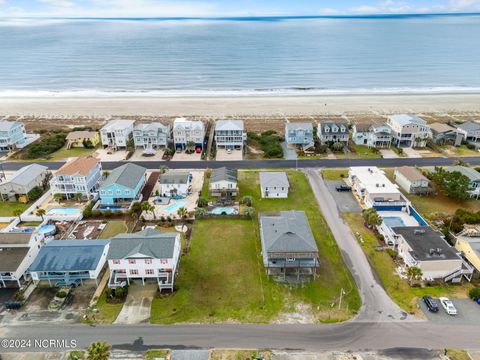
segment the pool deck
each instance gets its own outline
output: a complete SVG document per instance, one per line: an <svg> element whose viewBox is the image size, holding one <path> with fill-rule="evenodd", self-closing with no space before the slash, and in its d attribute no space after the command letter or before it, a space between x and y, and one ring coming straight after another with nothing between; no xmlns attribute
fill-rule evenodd
<svg viewBox="0 0 480 360"><path fill-rule="evenodd" d="M402 211L378 211L378 214L383 218L390 218L394 217L399 218L403 221L404 226L418 226L420 225L416 219L412 216Z"/></svg>

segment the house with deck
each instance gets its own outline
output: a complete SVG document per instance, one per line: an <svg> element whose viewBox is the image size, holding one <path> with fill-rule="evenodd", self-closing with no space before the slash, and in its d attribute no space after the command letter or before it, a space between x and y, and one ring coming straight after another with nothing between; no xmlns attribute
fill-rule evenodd
<svg viewBox="0 0 480 360"><path fill-rule="evenodd" d="M460 252L463 257L469 264L475 268L477 277L480 277L480 229L478 226L474 226L466 225L463 231L456 235L455 236L455 248Z"/></svg>
<svg viewBox="0 0 480 360"><path fill-rule="evenodd" d="M433 188L431 187L429 179L425 177L421 171L415 167L403 166L395 169L394 173L394 177L397 184L408 193L411 194L423 195L433 192Z"/></svg>
<svg viewBox="0 0 480 360"><path fill-rule="evenodd" d="M45 189L46 183L49 172L47 167L37 164L31 164L21 168L10 178L0 182L0 192L2 201L19 201L25 203L29 201L29 193L35 188Z"/></svg>
<svg viewBox="0 0 480 360"><path fill-rule="evenodd" d="M430 124L431 133L433 142L438 145L445 145L460 146L462 142L463 138L463 134L457 129L447 124L435 122L435 123Z"/></svg>
<svg viewBox="0 0 480 360"><path fill-rule="evenodd" d="M339 142L347 146L349 141L349 129L347 121L326 121L320 123L317 128L317 135L322 145L327 145L331 143L335 143Z"/></svg>
<svg viewBox="0 0 480 360"><path fill-rule="evenodd" d="M370 148L390 148L392 141L392 137L391 130L390 126L382 122L371 121L367 123L357 123L353 124L352 129L352 141L357 145L362 145L367 146Z"/></svg>
<svg viewBox="0 0 480 360"><path fill-rule="evenodd" d="M462 166L458 165L459 166L449 166L442 168L446 171L451 172L458 172L465 176L469 179L468 194L469 192L470 197L474 197L478 199L480 196L480 173L474 169L466 166Z"/></svg>
<svg viewBox="0 0 480 360"><path fill-rule="evenodd" d="M9 151L14 150L18 148L22 148L26 146L28 142L28 140L24 125L21 122L15 121L0 120L0 151Z"/></svg>
<svg viewBox="0 0 480 360"><path fill-rule="evenodd" d="M238 185L238 175L237 170L225 167L221 167L213 170L210 177L209 188L209 192L211 196L226 198L232 198L237 196L239 192Z"/></svg>
<svg viewBox="0 0 480 360"><path fill-rule="evenodd" d="M288 195L290 186L288 178L286 172L260 172L260 186L262 198L288 198Z"/></svg>
<svg viewBox="0 0 480 360"><path fill-rule="evenodd" d="M136 148L140 148L148 152L148 151L153 152L158 149L167 147L170 136L170 125L165 125L159 122L153 122L151 123L141 123L136 126L133 131L133 135L134 143Z"/></svg>
<svg viewBox="0 0 480 360"><path fill-rule="evenodd" d="M146 182L146 169L133 163L127 163L111 171L107 178L102 182L99 191L100 200L99 201L98 209L103 210L121 210L124 208L122 207L129 208L133 201L141 201L143 197L141 193Z"/></svg>
<svg viewBox="0 0 480 360"><path fill-rule="evenodd" d="M160 192L161 196L177 198L178 197L186 197L191 191L191 187L192 175L190 172L180 171L168 171L168 172L161 174L159 178Z"/></svg>
<svg viewBox="0 0 480 360"><path fill-rule="evenodd" d="M41 281L47 281L50 286L62 287L70 285L74 283L80 285L87 281L95 281L98 287L98 279L106 261L109 248L109 241L101 240L52 240L41 248L33 263L30 265L29 270L32 280L37 284Z"/></svg>
<svg viewBox="0 0 480 360"><path fill-rule="evenodd" d="M27 271L29 267L35 259L41 247L43 237L36 233L8 232L0 232L0 288L11 287L21 287L30 278Z"/></svg>
<svg viewBox="0 0 480 360"><path fill-rule="evenodd" d="M312 123L308 122L287 122L285 125L285 139L288 145L300 147L304 151L309 149L314 146L313 132L313 127Z"/></svg>
<svg viewBox="0 0 480 360"><path fill-rule="evenodd" d="M309 224L307 217L303 211L283 211L275 214L261 214L259 219L263 261L267 274L275 276L278 279L286 281L287 277L297 282L306 278L316 277L320 264L317 245Z"/></svg>
<svg viewBox="0 0 480 360"><path fill-rule="evenodd" d="M68 133L66 138L67 142L66 147L68 149L74 148L95 147L99 144L100 140L100 134L96 131L73 131Z"/></svg>
<svg viewBox="0 0 480 360"><path fill-rule="evenodd" d="M108 286L112 288L119 286L123 286L137 280L141 280L142 284L148 281L154 281L158 284L160 292L167 289L173 291L180 258L181 248L180 237L180 233L165 233L152 229L146 229L136 233L120 234L112 238L110 242L110 247L108 255L108 264L110 272L110 276Z"/></svg>
<svg viewBox="0 0 480 360"><path fill-rule="evenodd" d="M215 124L215 141L217 150L219 149L242 150L245 142L247 139L247 135L244 128L244 124L243 120L217 120Z"/></svg>
<svg viewBox="0 0 480 360"><path fill-rule="evenodd" d="M388 116L387 123L392 130L392 142L395 147L425 147L429 138L431 133L430 128L427 124L427 122L416 115L401 114L399 115L392 115Z"/></svg>
<svg viewBox="0 0 480 360"><path fill-rule="evenodd" d="M110 120L104 127L100 129L101 140L104 148L107 148L115 151L121 149L126 149L128 142L131 138L133 132L135 120Z"/></svg>
<svg viewBox="0 0 480 360"><path fill-rule="evenodd" d="M87 199L92 199L96 197L99 185L102 175L102 167L100 162L96 159L92 157L79 157L79 158L69 161L60 167L60 169L54 172L51 180L50 181L50 188L53 195L58 194L62 195L68 199L73 198L78 194Z"/></svg>
<svg viewBox="0 0 480 360"><path fill-rule="evenodd" d="M180 151L186 149L191 143L192 148L195 152L200 153L204 147L205 137L205 131L206 131L204 123L202 121L188 120L184 118L178 118L174 120L173 129L173 137L175 149Z"/></svg>
<svg viewBox="0 0 480 360"><path fill-rule="evenodd" d="M461 124L457 125L457 130L461 133L463 137L462 140L475 145L475 144L480 143L480 123L478 122L472 121L468 121Z"/></svg>

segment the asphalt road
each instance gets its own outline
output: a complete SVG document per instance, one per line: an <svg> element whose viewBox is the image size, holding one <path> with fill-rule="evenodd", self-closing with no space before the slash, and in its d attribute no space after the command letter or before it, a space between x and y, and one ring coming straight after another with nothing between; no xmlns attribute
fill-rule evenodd
<svg viewBox="0 0 480 360"><path fill-rule="evenodd" d="M362 307L355 320L358 321L377 322L394 321L413 321L417 320L414 316L409 315L396 305L387 294L374 273L363 250L352 233L349 226L345 223L333 197L322 177L318 169L306 169L305 172L308 178L318 204L337 242L345 262L353 276L359 290L362 300Z"/></svg>
<svg viewBox="0 0 480 360"><path fill-rule="evenodd" d="M406 165L411 166L445 166L453 164L457 160L462 160L473 165L480 165L480 155L479 157L449 158L437 157L439 158L407 158L385 159L330 159L284 160L280 159L276 160L254 160L232 161L150 161L132 162L149 169L158 169L163 165L173 169L198 169L215 168L225 166L238 169L287 168L313 168L317 167L328 168L339 168L353 166L368 166L389 167L402 166ZM29 163L27 162L4 162L3 166L5 170L17 170ZM102 162L102 165L105 170L111 170L125 163L123 160L118 162ZM47 162L40 163L54 170L58 169L64 162Z"/></svg>

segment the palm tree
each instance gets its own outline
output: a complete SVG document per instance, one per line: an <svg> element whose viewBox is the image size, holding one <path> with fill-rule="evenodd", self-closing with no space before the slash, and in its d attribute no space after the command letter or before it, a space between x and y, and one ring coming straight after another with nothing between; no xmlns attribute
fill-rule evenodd
<svg viewBox="0 0 480 360"><path fill-rule="evenodd" d="M111 346L105 342L102 342L98 341L100 342L95 342L90 345L87 349L87 360L108 360L110 356L110 352Z"/></svg>
<svg viewBox="0 0 480 360"><path fill-rule="evenodd" d="M407 274L409 278L410 281L415 280L417 280L421 278L423 274L421 269L418 267L414 266L407 268Z"/></svg>
<svg viewBox="0 0 480 360"><path fill-rule="evenodd" d="M14 210L13 215L14 213L14 216L18 217L19 221L23 221L21 219L21 215L23 212L23 211L19 209L15 209L17 210Z"/></svg>
<svg viewBox="0 0 480 360"><path fill-rule="evenodd" d="M156 219L155 208L155 206L154 205L149 203L149 206L148 211L150 211L152 213L153 219Z"/></svg>
<svg viewBox="0 0 480 360"><path fill-rule="evenodd" d="M366 225L370 228L372 227L381 225L382 221L383 221L381 217L378 214L375 208L371 208L363 210L362 215L364 219Z"/></svg>
<svg viewBox="0 0 480 360"><path fill-rule="evenodd" d="M151 206L149 202L147 201L143 201L141 204L141 210L146 212L150 212L151 210Z"/></svg>
<svg viewBox="0 0 480 360"><path fill-rule="evenodd" d="M43 222L44 219L44 215L46 214L46 210L42 208L41 208L37 210L36 215L41 217Z"/></svg>
<svg viewBox="0 0 480 360"><path fill-rule="evenodd" d="M187 212L186 208L182 206L183 207L181 207L177 210L177 214L179 217L179 218L183 219L187 216Z"/></svg>

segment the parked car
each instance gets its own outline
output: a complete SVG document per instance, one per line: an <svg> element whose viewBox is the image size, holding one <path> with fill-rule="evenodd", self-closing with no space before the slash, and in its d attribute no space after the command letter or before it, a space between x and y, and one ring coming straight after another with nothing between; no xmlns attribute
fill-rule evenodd
<svg viewBox="0 0 480 360"><path fill-rule="evenodd" d="M350 186L346 185L340 185L336 186L336 191L343 192L350 191L353 189Z"/></svg>
<svg viewBox="0 0 480 360"><path fill-rule="evenodd" d="M430 312L432 312L437 313L439 310L438 304L437 303L432 297L428 296L424 296L423 299L424 302Z"/></svg>
<svg viewBox="0 0 480 360"><path fill-rule="evenodd" d="M457 313L457 311L451 300L445 297L440 297L439 300L442 306L447 313L447 314L452 315L456 315Z"/></svg>

